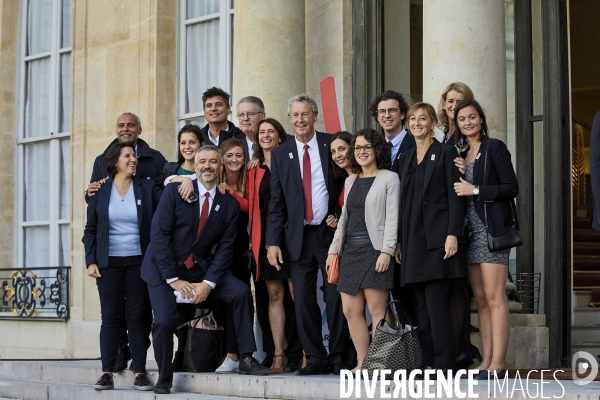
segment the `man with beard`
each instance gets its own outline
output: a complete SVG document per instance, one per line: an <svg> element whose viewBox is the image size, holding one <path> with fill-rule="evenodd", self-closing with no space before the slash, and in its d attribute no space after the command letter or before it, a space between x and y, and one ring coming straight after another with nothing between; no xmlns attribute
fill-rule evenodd
<svg viewBox="0 0 600 400"><path fill-rule="evenodd" d="M107 177L105 162L105 155L108 149L116 143L123 142L130 142L134 144L137 159L136 176L141 179L154 180L162 170L167 161L160 152L149 147L149 145L138 136L142 133L141 121L138 116L130 112L126 112L118 117L116 125L116 134L117 138L106 148L104 152L95 159L91 179L85 194L85 199L87 203L89 198L95 195L98 190ZM119 350L114 372L119 372L125 370L131 357L131 353L128 344L127 325L124 319L121 324L122 326L120 337ZM148 326L148 333L150 333L152 319L151 310L148 310L147 320ZM150 340L148 340L147 347L150 347Z"/></svg>
<svg viewBox="0 0 600 400"><path fill-rule="evenodd" d="M223 168L222 153L216 146L207 145L200 148L196 156L194 190L200 200L191 203L183 200L178 193L178 184L170 184L165 189L152 221L151 238L141 269L142 279L147 283L154 316L153 333L153 344L160 375L153 391L158 394L169 394L172 385L173 373L172 363L173 351L173 336L177 329L178 312L174 291L178 291L183 297L190 299L192 304L197 304L210 297L222 300L231 305L240 354L239 374L264 375L270 374L270 369L260 365L252 355L256 348L253 330L252 294L249 287L231 274L229 267L232 260L239 208L239 204L230 194L221 195L216 188L217 179Z"/></svg>
<svg viewBox="0 0 600 400"><path fill-rule="evenodd" d="M202 97L204 112L204 117L208 123L202 128L202 132L206 140L206 144L212 144L218 147L228 139L234 137L240 141L245 140L245 134L231 122L227 120L228 116L231 112L230 102L230 95L220 88L212 87L204 92Z"/></svg>

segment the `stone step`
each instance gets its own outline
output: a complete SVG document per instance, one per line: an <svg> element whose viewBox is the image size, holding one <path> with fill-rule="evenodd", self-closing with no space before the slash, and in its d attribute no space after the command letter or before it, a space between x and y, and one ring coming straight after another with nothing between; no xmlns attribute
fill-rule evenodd
<svg viewBox="0 0 600 400"><path fill-rule="evenodd" d="M93 389L93 383L61 382L46 378L66 378L70 369L60 372L64 368L61 364L79 365L85 369L95 369L88 361L70 362L25 362L0 362L0 368L0 398L27 400L99 400L157 400L163 398L173 400L238 400L244 398L277 399L340 399L341 390L340 377L331 375L300 377L289 374L266 377L247 377L234 374L230 375L202 374L175 374L175 391L167 397L156 395L152 392L142 392L120 386L113 390L97 391ZM580 386L568 380L555 381L546 375L544 383L544 396L571 400L598 399L598 385ZM525 378L518 382L511 378L507 382L503 393L498 394L502 398L508 397L507 388L526 387L533 393L540 388L540 380L526 382ZM489 398L487 382L476 381L472 391L479 398ZM133 374L129 371L117 377L116 385L131 382L130 378ZM462 396L456 397L456 391L450 398L463 398L468 388L468 381L464 379L459 382ZM26 379L1 374L15 375L29 370L33 374ZM377 384L374 399L381 399L380 384ZM394 387L393 379L387 390L387 399ZM361 398L366 398L365 386L361 385ZM435 382L429 390L435 392ZM15 367L13 372L7 364L11 364ZM101 367L97 366L94 371L99 373ZM83 377L75 375L73 381ZM43 378L37 380L34 376Z"/></svg>
<svg viewBox="0 0 600 400"><path fill-rule="evenodd" d="M573 325L578 326L583 326L596 325L600 324L600 308L584 307L577 307L573 308L574 318Z"/></svg>
<svg viewBox="0 0 600 400"><path fill-rule="evenodd" d="M600 323L595 325L583 326L571 326L571 343L592 342L600 342Z"/></svg>
<svg viewBox="0 0 600 400"><path fill-rule="evenodd" d="M573 292L574 296L573 301L573 307L578 308L589 307L589 303L591 299L592 294L591 290L574 290Z"/></svg>
<svg viewBox="0 0 600 400"><path fill-rule="evenodd" d="M573 242L573 255L600 255L600 242Z"/></svg>
<svg viewBox="0 0 600 400"><path fill-rule="evenodd" d="M572 341L571 346L571 357L578 351L584 351L596 357L600 356L600 341L596 342L584 341L580 342L576 342Z"/></svg>
<svg viewBox="0 0 600 400"><path fill-rule="evenodd" d="M93 400L91 399L114 400L156 400L157 398L153 391L138 391L131 388L116 388L112 390L96 391L92 385L88 385L58 382L42 381L8 378L2 378L0 381L0 396L7 396L11 399L29 400L64 399L76 400L80 399ZM218 396L196 393L189 393L173 391L168 397L169 400L237 400L246 399L243 397Z"/></svg>

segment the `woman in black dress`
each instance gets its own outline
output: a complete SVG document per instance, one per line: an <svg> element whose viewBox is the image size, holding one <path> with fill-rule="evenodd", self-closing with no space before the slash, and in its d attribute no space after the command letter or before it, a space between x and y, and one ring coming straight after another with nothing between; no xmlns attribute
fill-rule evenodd
<svg viewBox="0 0 600 400"><path fill-rule="evenodd" d="M271 196L270 185L271 169L271 151L287 139L287 135L281 124L276 119L268 118L259 123L257 139L254 144L254 153L259 161L259 165L248 172L247 191L249 218L248 226L250 231L252 252L256 263L255 280L260 280L266 283L269 296L269 306L268 313L275 350L271 371L275 374L282 373L287 363L287 358L284 352L285 323L286 319L284 304L284 280L288 281L289 289L293 296L292 286L286 254L284 252L284 263L278 268L272 266L267 260L264 240L266 233L266 223L268 211L268 206ZM266 312L257 308L257 313Z"/></svg>
<svg viewBox="0 0 600 400"><path fill-rule="evenodd" d="M401 285L413 285L418 300L419 328L423 357L423 367L448 370L453 368L452 351L453 347L452 323L449 305L449 296L453 279L465 279L467 275L463 235L464 201L455 194L453 184L459 181L460 174L453 161L457 151L449 146L444 146L433 137L433 130L437 123L434 107L425 103L417 103L409 109L407 116L411 133L415 139L416 147L402 154L400 161L401 200L400 207L401 213L396 261L401 264Z"/></svg>
<svg viewBox="0 0 600 400"><path fill-rule="evenodd" d="M506 371L504 365L510 332L510 323L508 307L505 295L505 288L508 271L508 262L510 249L493 252L489 250L487 242L487 229L495 236L503 235L513 226L518 228L514 200L518 193L518 182L512 165L510 152L502 141L488 137L485 115L479 103L474 100L462 100L455 110L458 129L456 143L462 146L464 142L468 142L469 149L465 157L466 169L465 179L454 185L456 193L467 198L467 220L472 232L472 237L467 254L469 277L478 306L479 326L483 350L483 359L479 367L480 373L475 379L488 379L493 373L500 379L504 378ZM487 209L487 217L484 211L484 204Z"/></svg>
<svg viewBox="0 0 600 400"><path fill-rule="evenodd" d="M357 352L357 365L353 371L362 369L362 364L369 346L369 333L364 314L365 302L373 319L373 335L377 324L384 317L389 294L394 282L394 263L393 256L397 243L399 199L399 182L397 174L388 170L390 158L390 148L386 143L383 135L372 129L368 128L357 132L353 140L349 158L354 174L346 179L344 193L344 204L334 238L329 250L328 266L337 254L342 253L338 283L337 287L342 299L344 316L346 316L351 336Z"/></svg>

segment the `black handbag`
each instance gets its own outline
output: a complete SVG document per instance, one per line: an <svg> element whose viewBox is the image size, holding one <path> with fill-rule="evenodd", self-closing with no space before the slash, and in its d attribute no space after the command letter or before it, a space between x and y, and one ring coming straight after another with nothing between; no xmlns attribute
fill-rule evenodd
<svg viewBox="0 0 600 400"><path fill-rule="evenodd" d="M224 328L217 326L211 310L189 321L184 357L182 366L185 371L197 373L198 372L214 372L225 356L222 351L223 346L224 334Z"/></svg>
<svg viewBox="0 0 600 400"><path fill-rule="evenodd" d="M512 226L507 233L499 236L493 236L490 232L488 224L487 209L486 203L484 201L484 209L485 223L487 235L488 249L492 252L496 252L509 249L523 245L523 242L516 227L516 221L514 209L514 202L511 198L508 203L511 210L512 218ZM484 165L484 185L485 185L487 162L487 149L486 151Z"/></svg>
<svg viewBox="0 0 600 400"><path fill-rule="evenodd" d="M362 369L368 371L369 377L372 377L373 371L378 370L388 369L394 372L398 370L406 370L407 376L413 369L421 369L422 365L422 354L419 335L417 327L413 325L410 330L405 330L400 323L396 313L390 313L394 316L395 327L390 326L384 317L377 325L375 334L368 349L367 353L362 365ZM407 314L402 308L402 303L397 300L393 300L387 305L385 315L389 315L388 312L393 303L400 305L396 310L400 310L406 319L409 320Z"/></svg>

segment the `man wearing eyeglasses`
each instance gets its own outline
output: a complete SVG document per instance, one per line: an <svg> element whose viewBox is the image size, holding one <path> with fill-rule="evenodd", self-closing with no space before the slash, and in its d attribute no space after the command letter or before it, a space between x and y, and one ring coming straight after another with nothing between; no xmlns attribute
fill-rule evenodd
<svg viewBox="0 0 600 400"><path fill-rule="evenodd" d="M254 153L253 146L258 130L258 123L265 118L265 109L263 101L259 98L254 96L248 96L239 100L236 108L238 123L241 130L246 136L242 138L239 138L245 151L246 161L252 160Z"/></svg>
<svg viewBox="0 0 600 400"><path fill-rule="evenodd" d="M202 128L203 134L208 144L212 144L218 147L228 139L234 137L240 140L244 139L245 136L243 132L231 122L226 120L231 112L230 101L230 95L220 88L213 87L208 89L203 93L202 97L204 112L204 117L209 123Z"/></svg>
<svg viewBox="0 0 600 400"><path fill-rule="evenodd" d="M391 170L398 173L399 160L401 153L406 151L414 147L415 143L414 139L410 133L406 131L403 127L408 109L408 105L401 94L392 90L388 90L379 95L369 106L369 110L371 114L377 121L383 129L386 140L391 146Z"/></svg>

